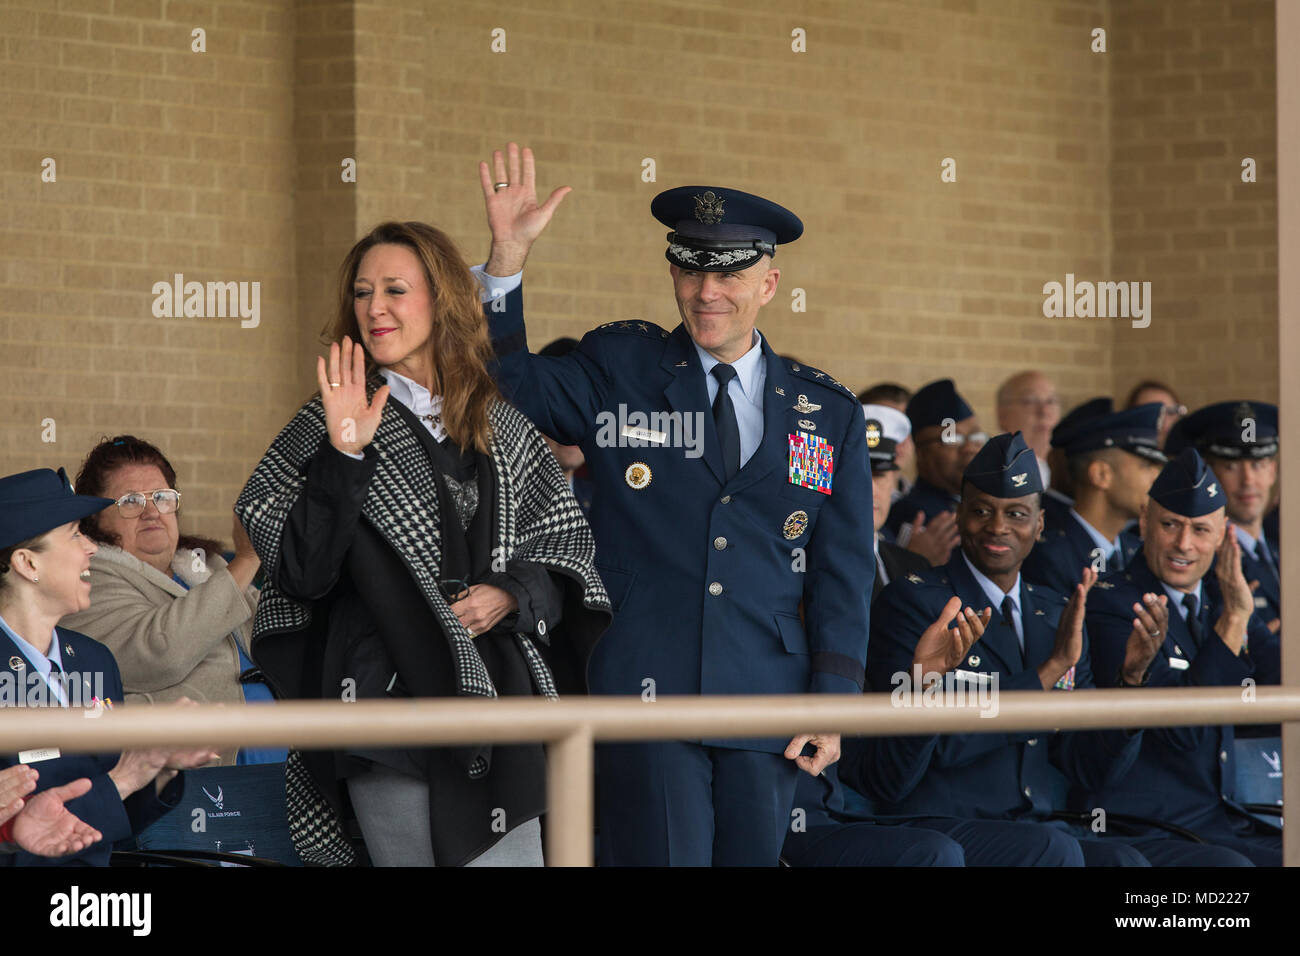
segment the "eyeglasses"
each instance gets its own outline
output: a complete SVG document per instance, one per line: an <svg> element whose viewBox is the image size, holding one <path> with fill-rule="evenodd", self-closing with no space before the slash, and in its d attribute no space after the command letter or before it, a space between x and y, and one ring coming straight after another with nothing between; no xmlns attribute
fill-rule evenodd
<svg viewBox="0 0 1300 956"><path fill-rule="evenodd" d="M179 508L181 493L169 488L145 492L131 492L120 497L114 502L122 518L134 518L144 514L148 501L152 501L160 514L170 514L176 512Z"/></svg>
<svg viewBox="0 0 1300 956"><path fill-rule="evenodd" d="M948 438L941 436L934 436L915 442L919 447L933 443L941 443L959 448L969 443L979 446L986 444L989 438L988 434L982 431L965 435L957 433Z"/></svg>
<svg viewBox="0 0 1300 956"><path fill-rule="evenodd" d="M1060 408L1061 402L1058 396L1053 395L1045 398L1029 397L1023 397L1006 401L1001 404L1006 405L1017 405L1026 409L1047 409Z"/></svg>
<svg viewBox="0 0 1300 956"><path fill-rule="evenodd" d="M467 596L470 586L468 582L460 579L447 579L440 582L440 587L449 604L454 603Z"/></svg>

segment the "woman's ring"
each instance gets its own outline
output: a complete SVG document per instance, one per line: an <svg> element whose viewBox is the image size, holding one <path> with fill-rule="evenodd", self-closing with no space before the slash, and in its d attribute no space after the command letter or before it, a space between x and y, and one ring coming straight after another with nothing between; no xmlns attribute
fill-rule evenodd
<svg viewBox="0 0 1300 956"><path fill-rule="evenodd" d="M498 191L503 188L508 187L510 184L507 182L500 182L494 184L494 191Z"/></svg>
<svg viewBox="0 0 1300 956"><path fill-rule="evenodd" d="M472 639L476 637L475 631L471 628L467 627L466 629L469 636Z"/></svg>
<svg viewBox="0 0 1300 956"><path fill-rule="evenodd" d="M341 383L333 382L329 383L329 384L331 388L337 388L341 387Z"/></svg>

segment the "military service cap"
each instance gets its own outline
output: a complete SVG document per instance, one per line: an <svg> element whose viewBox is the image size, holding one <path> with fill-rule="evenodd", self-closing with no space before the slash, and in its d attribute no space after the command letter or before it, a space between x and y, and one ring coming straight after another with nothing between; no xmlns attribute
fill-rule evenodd
<svg viewBox="0 0 1300 956"><path fill-rule="evenodd" d="M1168 458L1159 450L1158 437L1162 406L1158 403L1150 403L1133 408L1089 418L1078 418L1066 429L1059 425L1053 430L1052 445L1061 449L1070 457L1108 448L1116 448L1163 464Z"/></svg>
<svg viewBox="0 0 1300 956"><path fill-rule="evenodd" d="M900 470L895 460L897 448L910 434L910 423L903 413L889 406L865 403L862 407L866 420L866 440L872 474Z"/></svg>
<svg viewBox="0 0 1300 956"><path fill-rule="evenodd" d="M1064 416L1053 429L1050 442L1053 448L1065 448L1064 442L1068 441L1078 427L1085 422L1113 413L1113 402L1110 397L1102 396L1086 401L1077 406Z"/></svg>
<svg viewBox="0 0 1300 956"><path fill-rule="evenodd" d="M1227 459L1260 459L1278 454L1278 409L1276 405L1259 402L1229 401L1206 406L1179 420L1171 429L1166 441L1166 453L1173 455L1188 447L1196 448L1203 455Z"/></svg>
<svg viewBox="0 0 1300 956"><path fill-rule="evenodd" d="M913 433L929 426L942 424L947 419L958 422L973 416L975 412L957 391L952 379L942 379L927 384L915 393L907 405L906 413L911 423Z"/></svg>
<svg viewBox="0 0 1300 956"><path fill-rule="evenodd" d="M740 271L757 262L762 255L774 256L777 245L795 241L803 234L803 223L792 212L764 198L734 189L705 186L683 186L661 192L651 203L652 216L673 230L667 237L669 245L665 255L669 262L683 269L707 272Z"/></svg>

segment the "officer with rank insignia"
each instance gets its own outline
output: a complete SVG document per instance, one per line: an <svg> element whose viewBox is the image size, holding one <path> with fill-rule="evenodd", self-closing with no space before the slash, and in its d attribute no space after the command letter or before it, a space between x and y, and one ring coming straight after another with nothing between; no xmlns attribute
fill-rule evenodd
<svg viewBox="0 0 1300 956"><path fill-rule="evenodd" d="M872 602L889 582L910 572L928 569L930 565L924 557L882 538L880 532L886 520L900 472L896 459L897 449L910 435L910 424L905 414L889 406L874 404L863 404L866 421L866 439L872 475L875 566Z"/></svg>
<svg viewBox="0 0 1300 956"><path fill-rule="evenodd" d="M1029 580L1063 592L1070 589L1086 565L1101 574L1124 567L1140 546L1140 537L1124 529L1138 517L1150 486L1166 459L1157 444L1161 406L1152 404L1076 422L1054 434L1053 442L1064 451L1075 497L1066 517L1054 526L1045 526L1043 536L1025 561L1024 574Z"/></svg>
<svg viewBox="0 0 1300 956"><path fill-rule="evenodd" d="M759 309L774 297L781 272L772 265L778 246L797 240L804 228L795 214L759 196L713 185L670 189L653 199L651 213L670 229L666 254L682 323L671 331L641 320L612 321L584 336L578 350L560 359L529 354L516 275L537 228L527 218L535 203L527 154L523 179L507 178L498 154L495 184L482 167L494 253L485 269L490 294L506 296L505 309L489 312L500 386L546 435L582 447L596 488L591 517L599 567L616 615L592 655L587 678L592 694L636 695L649 702L666 695L861 692L873 568L871 494L863 413L852 393L821 370L781 359L755 327ZM789 826L798 772L817 775L839 756L839 734L812 727L791 739L714 739L598 745L600 863L619 865L776 865Z"/></svg>
<svg viewBox="0 0 1300 956"><path fill-rule="evenodd" d="M1174 424L1165 443L1168 454L1174 455L1186 447L1197 448L1215 474L1224 493L1226 511L1241 546L1243 571L1247 581L1255 587L1255 610L1274 632L1281 625L1280 560L1276 542L1267 538L1263 522L1277 478L1278 406L1260 402L1223 402L1202 408Z"/></svg>
<svg viewBox="0 0 1300 956"><path fill-rule="evenodd" d="M1276 682L1280 669L1279 642L1255 613L1253 597L1241 568L1241 547L1225 516L1225 492L1217 478L1194 449L1185 448L1160 471L1141 516L1142 547L1128 568L1107 574L1096 587L1086 610L1094 673L1101 686L1240 686L1248 678L1260 683ZM1142 732L1141 752L1131 768L1103 786L1081 788L1071 795L1072 805L1160 820L1190 830L1213 847L1220 856L1201 865L1281 865L1280 833L1249 817L1234 801L1235 773L1232 726L1148 728ZM1157 866L1188 845L1155 829L1139 848ZM1144 637L1158 650L1153 657L1133 653Z"/></svg>
<svg viewBox="0 0 1300 956"><path fill-rule="evenodd" d="M873 607L867 674L870 688L903 697L916 692L915 675L928 684L933 678L909 672L918 643L946 606L979 609L989 623L979 641L942 671L941 691L996 695L998 690L1049 690L1069 692L1093 686L1084 621L1085 604L1096 574L1085 566L1069 597L1025 581L1020 567L1042 528L1040 472L1033 451L1017 433L998 435L986 444L964 470L958 514L962 545L945 567L908 575L888 586ZM1099 839L1086 828L1048 820L1063 803L1067 779L1095 787L1124 770L1136 757L1143 733L1118 730L1055 733L1047 731L847 739L838 777L871 799L877 814L906 816L912 825L945 833L962 845L967 865L1145 865L1142 855L1119 840Z"/></svg>
<svg viewBox="0 0 1300 956"><path fill-rule="evenodd" d="M907 407L916 453L917 479L907 494L895 502L889 513L886 528L902 546L909 547L910 529L920 512L928 531L934 519L943 513L955 511L960 495L963 470L989 437L982 431L971 407L957 391L951 378L930 382L914 394ZM942 554L927 554L933 564L945 564L953 548L947 546Z"/></svg>

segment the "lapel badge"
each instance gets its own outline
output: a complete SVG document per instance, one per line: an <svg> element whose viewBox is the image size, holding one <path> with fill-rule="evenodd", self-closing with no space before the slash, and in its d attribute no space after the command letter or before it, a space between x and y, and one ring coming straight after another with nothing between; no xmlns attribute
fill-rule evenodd
<svg viewBox="0 0 1300 956"><path fill-rule="evenodd" d="M652 481L652 471L646 463L638 461L632 463L625 471L625 480L628 486L636 490L641 490L647 487Z"/></svg>
<svg viewBox="0 0 1300 956"><path fill-rule="evenodd" d="M977 655L971 655L968 659L969 666L976 667L980 666L981 658Z"/></svg>
<svg viewBox="0 0 1300 956"><path fill-rule="evenodd" d="M25 661L20 657L16 655L10 657L8 662L9 666L12 670L19 671L25 669Z"/></svg>
<svg viewBox="0 0 1300 956"><path fill-rule="evenodd" d="M806 414L820 410L822 407L820 404L810 403L806 395L800 394L795 405L793 407L795 411Z"/></svg>
<svg viewBox="0 0 1300 956"><path fill-rule="evenodd" d="M785 392L782 386L775 386L775 393L781 396L785 396Z"/></svg>
<svg viewBox="0 0 1300 956"><path fill-rule="evenodd" d="M710 225L715 224L721 221L725 212L724 207L725 200L717 195L711 190L707 190L701 195L695 196L695 218L702 223Z"/></svg>
<svg viewBox="0 0 1300 956"><path fill-rule="evenodd" d="M1176 654L1181 656L1183 653L1180 648L1179 646L1175 645L1174 650Z"/></svg>
<svg viewBox="0 0 1300 956"><path fill-rule="evenodd" d="M785 520L783 527L783 535L788 540L794 540L802 536L807 528L809 517L806 511L798 510L791 513Z"/></svg>
<svg viewBox="0 0 1300 956"><path fill-rule="evenodd" d="M1041 609L1036 609L1034 613L1035 613L1036 616L1045 616L1045 612Z"/></svg>
<svg viewBox="0 0 1300 956"><path fill-rule="evenodd" d="M910 573L906 576L908 581L914 584L920 584L924 581L920 576L914 573Z"/></svg>
<svg viewBox="0 0 1300 956"><path fill-rule="evenodd" d="M816 423L807 419L802 419L798 421L798 425L800 428L812 431L816 429Z"/></svg>
<svg viewBox="0 0 1300 956"><path fill-rule="evenodd" d="M1028 473L1020 473L1022 474L1013 475L1012 478L1013 486L1017 488L1026 486Z"/></svg>
<svg viewBox="0 0 1300 956"><path fill-rule="evenodd" d="M683 361L675 364L677 365L674 367L688 367L689 363L688 361Z"/></svg>
<svg viewBox="0 0 1300 956"><path fill-rule="evenodd" d="M70 644L65 643L64 648L64 653L69 657L75 657L75 652L73 648Z"/></svg>

